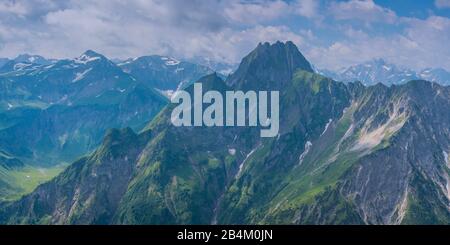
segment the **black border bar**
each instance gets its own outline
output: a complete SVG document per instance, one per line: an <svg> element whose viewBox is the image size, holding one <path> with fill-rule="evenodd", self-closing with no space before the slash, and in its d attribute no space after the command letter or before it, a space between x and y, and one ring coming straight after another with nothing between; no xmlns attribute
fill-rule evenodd
<svg viewBox="0 0 450 245"><path fill-rule="evenodd" d="M358 244L369 242L383 243L388 242L398 242L402 244L406 242L419 242L423 243L433 241L440 242L445 241L450 242L450 226L327 226L322 226L258 225L151 225L139 225L135 226L119 225L104 226L100 225L55 226L27 225L15 225L13 226L0 226L0 241L19 242L47 242L61 244L65 242L79 243L86 242L117 242L121 243L136 242L167 242L202 244L220 243L225 244L232 244L239 242L266 244L285 244L282 242L298 242L295 244L309 244L323 242L329 243L340 242L350 242ZM271 231L272 239L268 237L262 241L253 236L253 239L235 237L235 239L222 239L225 231L232 231L236 236L240 230L242 236L244 229L248 235L252 230ZM210 232L216 236L211 236L208 243L201 239L193 240L186 239L178 240L179 233L188 234L185 232Z"/></svg>

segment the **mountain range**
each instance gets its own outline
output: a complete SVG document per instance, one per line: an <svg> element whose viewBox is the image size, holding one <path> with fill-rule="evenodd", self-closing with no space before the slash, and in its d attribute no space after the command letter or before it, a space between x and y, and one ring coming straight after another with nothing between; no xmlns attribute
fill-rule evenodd
<svg viewBox="0 0 450 245"><path fill-rule="evenodd" d="M179 61L174 58L163 56L153 55L151 56L145 56L124 60L126 61L119 61L117 65L125 72L131 75L137 79L144 82L149 86L158 90L169 96L175 91L188 85L194 82L203 76L215 72L208 67L184 61Z"/></svg>
<svg viewBox="0 0 450 245"><path fill-rule="evenodd" d="M203 86L203 91L214 90L224 93L229 90L278 90L280 94L280 128L278 137L261 138L257 127L174 127L170 120L173 104L167 104L140 132L128 128L108 130L101 144L92 153L78 159L53 179L39 186L32 192L15 201L1 202L0 207L0 222L6 224L446 224L450 223L450 162L448 156L450 149L450 87L422 80L413 80L402 84L365 86L360 82L338 82L314 72L311 65L292 42L261 43L243 59L237 70L224 80L215 73L204 76L198 80ZM81 96L68 96L75 104L85 98L84 93L74 93ZM192 84L184 88L192 94Z"/></svg>
<svg viewBox="0 0 450 245"><path fill-rule="evenodd" d="M338 81L349 82L359 81L368 86L377 84L378 83L382 83L389 86L395 84L403 84L409 81L420 79L438 83L442 85L450 85L450 72L440 68L427 68L417 72L411 69L399 67L393 64L388 63L382 59L375 59L364 63L340 69L339 71L332 71L325 69L316 71L320 74L334 79Z"/></svg>
<svg viewBox="0 0 450 245"><path fill-rule="evenodd" d="M160 64L152 63L150 59L163 60L165 57L141 57L123 67L114 63L104 56L91 50L89 50L74 59L50 60L34 55L21 55L12 60L8 60L0 69L0 200L15 198L34 189L38 184L51 178L68 164L98 147L108 129L115 128L129 127L138 132L151 120L169 101L161 91L168 88L175 89L182 83L187 83L212 72L209 68L185 62ZM146 66L147 74L140 74L141 61L150 61Z"/></svg>

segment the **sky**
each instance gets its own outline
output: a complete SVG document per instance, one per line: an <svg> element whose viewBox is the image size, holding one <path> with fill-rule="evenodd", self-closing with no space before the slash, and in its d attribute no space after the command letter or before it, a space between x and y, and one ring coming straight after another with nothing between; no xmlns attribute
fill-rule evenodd
<svg viewBox="0 0 450 245"><path fill-rule="evenodd" d="M37 54L50 58L70 58L78 56L89 48L112 58L126 58L153 54L168 55L181 59L206 58L213 61L232 64L237 63L260 42L293 41L309 61L319 68L334 70L378 58L397 65L418 70L428 67L440 67L450 70L450 0L369 0L365 1L309 0L275 1L258 0L250 1L226 0L90 0L0 0L0 57L12 58L22 53Z"/></svg>

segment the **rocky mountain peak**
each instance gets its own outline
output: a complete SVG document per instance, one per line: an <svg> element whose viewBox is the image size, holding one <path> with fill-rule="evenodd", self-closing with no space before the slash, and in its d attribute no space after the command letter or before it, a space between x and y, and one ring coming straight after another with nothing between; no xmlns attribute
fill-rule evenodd
<svg viewBox="0 0 450 245"><path fill-rule="evenodd" d="M235 73L232 74L227 80L227 84L242 89L257 89L261 90L266 89L280 89L287 83L290 81L295 71L299 69L311 72L314 72L310 64L293 43L289 41L285 43L278 41L278 42L271 44L267 42L265 43L259 43L257 47L244 58Z"/></svg>
<svg viewBox="0 0 450 245"><path fill-rule="evenodd" d="M55 60L49 59L47 59L39 55L21 54L14 59L14 62L19 63L30 63L42 65L47 65L51 64L55 62Z"/></svg>

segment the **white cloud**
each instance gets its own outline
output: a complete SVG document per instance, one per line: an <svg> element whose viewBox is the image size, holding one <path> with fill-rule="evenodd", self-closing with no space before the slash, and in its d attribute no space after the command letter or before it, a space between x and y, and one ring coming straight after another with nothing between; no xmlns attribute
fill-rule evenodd
<svg viewBox="0 0 450 245"><path fill-rule="evenodd" d="M117 0L111 1L102 0L94 2L76 1L67 2L66 6L53 9L42 10L38 12L27 13L27 18L20 19L0 16L0 56L14 56L21 52L35 52L52 57L73 57L87 49L94 49L111 56L126 57L132 55L155 53L169 53L174 50L181 49L177 46L183 46L191 39L196 39L200 36L214 35L224 29L228 25L225 19L220 13L219 2L211 2L197 1L199 3L183 1L123 1ZM36 6L33 11L37 10L42 1L24 1L25 3Z"/></svg>
<svg viewBox="0 0 450 245"><path fill-rule="evenodd" d="M290 10L289 5L285 2L279 0L273 1L245 2L233 2L228 6L224 9L225 16L229 18L232 21L241 23L247 25L252 24L256 24L264 22L268 22L281 16L289 12Z"/></svg>
<svg viewBox="0 0 450 245"><path fill-rule="evenodd" d="M374 3L373 0L352 0L345 2L332 2L329 7L329 11L336 19L341 20L357 20L368 23L377 22L394 23L397 18L396 14L391 10L380 6Z"/></svg>
<svg viewBox="0 0 450 245"><path fill-rule="evenodd" d="M260 0L258 1L247 2L235 1L231 1L231 4L224 9L225 15L233 22L238 22L247 25L266 23L284 17L292 15L297 15L309 18L314 18L318 16L320 1L316 0L303 0L289 1L287 2L279 0L274 1L264 0Z"/></svg>
<svg viewBox="0 0 450 245"><path fill-rule="evenodd" d="M228 6L223 6L223 2L210 2L200 1L196 4L179 1L111 1L101 0L88 4L78 1L71 2L69 6L55 10L51 10L41 16L41 22L30 28L30 24L23 26L0 26L0 40L5 40L5 45L0 48L0 55L15 56L19 53L26 52L38 53L50 57L74 57L88 49L92 49L111 57L125 58L149 54L162 54L185 58L204 56L216 61L232 63L239 62L242 57L256 46L258 42L282 40L291 40L299 44L303 39L284 25L260 25L257 20L253 25L242 27L236 27L242 20L237 18L238 14L234 13L236 19L232 19L229 14L223 14L222 10ZM250 10L254 14L267 11L263 16L275 16L273 8L282 8L285 3L275 2L267 5L262 4L262 9Z"/></svg>
<svg viewBox="0 0 450 245"><path fill-rule="evenodd" d="M0 13L5 14L11 14L21 16L25 15L28 11L28 10L25 5L24 6L21 2L9 1L3 1L1 2L0 3Z"/></svg>
<svg viewBox="0 0 450 245"><path fill-rule="evenodd" d="M450 69L448 44L450 36L449 19L445 17L432 16L424 20L397 16L393 11L377 5L372 1L327 2L304 0L283 2L259 0L242 2L237 0L228 1L140 0L127 1L115 0L82 1L76 0L62 1L42 0L0 1L0 57L13 57L22 52L41 54L45 56L59 58L74 57L88 49L92 49L111 57L125 58L150 54L158 54L169 55L181 58L206 57L214 61L232 63L237 62L260 42L282 40L292 40L306 56L319 67L328 68L335 68L380 57L396 63L413 67L440 66ZM378 31L385 27L391 31Z"/></svg>
<svg viewBox="0 0 450 245"><path fill-rule="evenodd" d="M403 32L390 35L371 35L361 30L347 29L345 35L349 38L331 43L331 45L323 47L313 47L307 53L313 62L314 62L320 67L325 67L333 69L338 69L342 67L363 62L372 59L382 57L390 62L416 69L422 69L428 67L442 67L450 70L450 51L447 44L450 43L450 36L446 33L450 33L450 19L437 16L431 16L425 20L417 19L409 19L405 20L407 27Z"/></svg>
<svg viewBox="0 0 450 245"><path fill-rule="evenodd" d="M435 4L437 8L441 8L442 9L446 8L450 8L450 0L435 0Z"/></svg>
<svg viewBox="0 0 450 245"><path fill-rule="evenodd" d="M347 38L354 40L363 40L371 38L367 35L369 34L360 29L354 29L353 27L349 26L347 27L343 27L343 32Z"/></svg>
<svg viewBox="0 0 450 245"><path fill-rule="evenodd" d="M294 6L296 13L304 17L311 18L316 17L318 14L319 9L320 1L316 0L299 0L292 6Z"/></svg>

